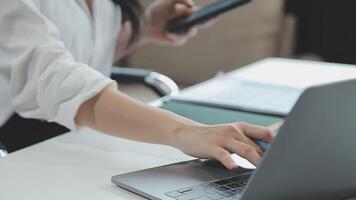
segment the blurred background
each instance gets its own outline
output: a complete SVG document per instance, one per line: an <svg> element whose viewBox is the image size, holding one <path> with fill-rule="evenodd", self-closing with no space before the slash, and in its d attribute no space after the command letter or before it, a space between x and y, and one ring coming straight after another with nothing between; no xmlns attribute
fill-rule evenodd
<svg viewBox="0 0 356 200"><path fill-rule="evenodd" d="M337 2L329 0L254 0L249 4L222 16L214 26L206 30L202 30L198 36L182 47L147 46L137 51L127 59L125 65L132 67L150 69L164 74L170 77L183 87L197 83L210 78L220 71L227 72L267 57L278 57L297 58L356 64L356 38L356 14L354 10L356 6L356 2L349 0L341 0ZM215 0L195 0L196 4L203 5L213 2ZM142 2L147 5L153 1L146 0Z"/></svg>

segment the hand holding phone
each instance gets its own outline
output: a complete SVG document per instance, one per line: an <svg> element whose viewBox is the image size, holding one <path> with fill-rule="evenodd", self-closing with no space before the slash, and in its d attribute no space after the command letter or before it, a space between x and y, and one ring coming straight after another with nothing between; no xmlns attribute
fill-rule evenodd
<svg viewBox="0 0 356 200"><path fill-rule="evenodd" d="M189 16L183 16L176 19L171 20L167 25L166 28L167 32L176 33L183 33L187 32L190 28L194 26L205 22L221 14L243 5L251 1L252 0L218 0L218 1L203 7L193 14Z"/></svg>

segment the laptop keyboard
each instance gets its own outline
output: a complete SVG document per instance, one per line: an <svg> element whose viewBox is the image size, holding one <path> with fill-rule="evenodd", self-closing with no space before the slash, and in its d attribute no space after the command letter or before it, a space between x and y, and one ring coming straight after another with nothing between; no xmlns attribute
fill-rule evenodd
<svg viewBox="0 0 356 200"><path fill-rule="evenodd" d="M219 180L211 182L193 186L165 193L165 194L173 199L180 200L235 200L240 198L242 191L246 185L251 174L244 174L246 175L241 175L223 180Z"/></svg>

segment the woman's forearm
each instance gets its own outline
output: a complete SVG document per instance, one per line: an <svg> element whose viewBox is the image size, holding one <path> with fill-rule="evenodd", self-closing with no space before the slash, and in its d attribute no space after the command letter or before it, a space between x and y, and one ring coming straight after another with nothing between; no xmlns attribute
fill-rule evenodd
<svg viewBox="0 0 356 200"><path fill-rule="evenodd" d="M171 140L174 140L174 134L179 132L182 128L193 125L197 125L197 123L169 112L139 102L121 93L108 85L100 94L86 102L79 109L76 120L79 125L87 126L100 131L116 136L139 141L151 143L173 145Z"/></svg>

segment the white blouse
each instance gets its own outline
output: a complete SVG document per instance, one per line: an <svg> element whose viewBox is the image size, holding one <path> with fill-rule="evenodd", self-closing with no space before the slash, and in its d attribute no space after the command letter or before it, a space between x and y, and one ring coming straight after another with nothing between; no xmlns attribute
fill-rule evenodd
<svg viewBox="0 0 356 200"><path fill-rule="evenodd" d="M59 123L73 130L76 128L74 119L79 106L84 102L97 94L109 84L116 84L107 77L110 73L116 46L116 42L121 23L121 11L109 0L93 0L93 16L89 10L85 0L0 0L0 127L15 112L27 118L36 118Z"/></svg>

